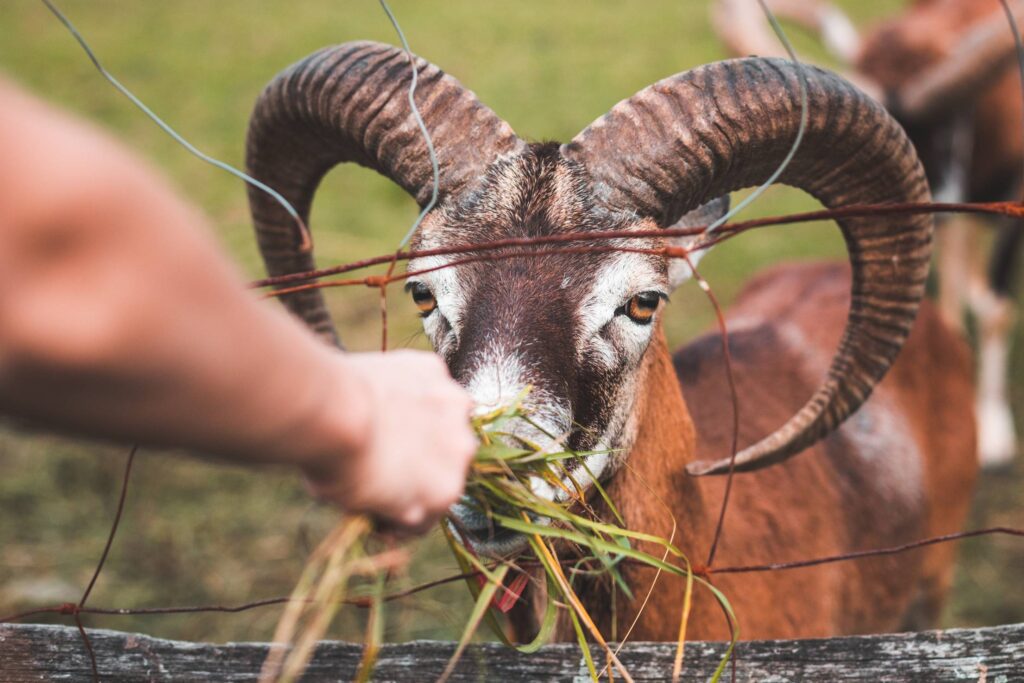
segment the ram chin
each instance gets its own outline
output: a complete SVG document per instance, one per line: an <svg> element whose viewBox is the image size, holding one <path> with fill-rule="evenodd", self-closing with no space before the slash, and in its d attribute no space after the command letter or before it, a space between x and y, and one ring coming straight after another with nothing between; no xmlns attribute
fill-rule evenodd
<svg viewBox="0 0 1024 683"><path fill-rule="evenodd" d="M516 420L508 438L519 439L540 446L542 452L550 455L567 451L567 442L574 441L571 434L572 414L567 405L542 391L531 390L516 377L499 377L498 367L508 370L508 362L497 366L488 364L476 372L468 387L477 402L477 414L483 414L526 398L522 409L530 415L530 421ZM450 508L449 528L459 541L480 555L490 557L507 557L519 554L528 547L527 537L518 532L502 528L486 515L471 498L465 496ZM529 483L532 493L539 498L564 505L569 499L570 492L580 488L586 496L593 487L591 477L599 481L607 475L611 459L602 439L598 438L593 446L584 449L594 454L582 457L582 462L567 461L566 465L569 475L562 478L562 486L556 486L538 476L531 477ZM551 519L530 513L532 522L548 525Z"/></svg>

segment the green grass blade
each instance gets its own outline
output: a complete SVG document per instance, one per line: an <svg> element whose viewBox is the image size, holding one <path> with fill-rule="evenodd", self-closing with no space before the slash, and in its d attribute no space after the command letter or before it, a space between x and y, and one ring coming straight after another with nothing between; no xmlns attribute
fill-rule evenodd
<svg viewBox="0 0 1024 683"><path fill-rule="evenodd" d="M546 537L568 540L583 546L595 547L610 554L621 554L644 563L654 568L658 568L678 576L685 576L686 570L641 551L631 548L625 548L609 542L573 531L556 527L544 526L529 523L502 516L496 516L496 520L507 528L529 534L535 534Z"/></svg>
<svg viewBox="0 0 1024 683"><path fill-rule="evenodd" d="M717 588L705 580L698 577L695 579L707 588L713 595L729 616L733 626L733 630L730 643L718 666L710 679L711 683L718 683L726 667L731 659L740 636L738 621L731 605L725 595Z"/></svg>
<svg viewBox="0 0 1024 683"><path fill-rule="evenodd" d="M488 612L491 603L509 568L503 565L494 572L494 580L489 580L481 589L455 651L438 681L442 683L449 678L469 642L478 629L480 623Z"/></svg>
<svg viewBox="0 0 1024 683"><path fill-rule="evenodd" d="M585 527L612 536L620 536L639 541L645 541L666 549L672 554L678 557L683 557L683 553L680 549L663 538L653 534L634 531L610 524L595 521L569 512L555 503L539 498L537 503L531 502L527 505L524 501L519 504L524 507L529 507L532 512L536 512L543 516L566 522L575 526ZM505 516L501 516L501 520L507 519ZM498 514L494 518L498 520Z"/></svg>
<svg viewBox="0 0 1024 683"><path fill-rule="evenodd" d="M460 543L456 540L446 524L442 523L444 535L463 574L468 574L476 570L474 566L466 560L466 556L471 556ZM500 642L509 647L513 646L492 611L489 610L485 618L490 629ZM465 580L466 586L473 598L477 601L481 589L473 576L469 576Z"/></svg>
<svg viewBox="0 0 1024 683"><path fill-rule="evenodd" d="M577 615L574 610L570 609L569 613L577 638L579 644L589 672L593 681L598 681L598 673L589 648L584 631Z"/></svg>
<svg viewBox="0 0 1024 683"><path fill-rule="evenodd" d="M543 620L537 635L529 644L515 646L518 651L528 654L535 652L541 647L548 643L557 621L557 616L558 608L552 596L553 587L550 577L548 580L548 602Z"/></svg>
<svg viewBox="0 0 1024 683"><path fill-rule="evenodd" d="M684 651L686 640L686 636L689 618L692 606L692 594L694 581L691 565L687 561L687 573L683 604L680 619L680 625L678 631L676 654L674 658L672 678L673 683L676 683L680 678L684 661Z"/></svg>
<svg viewBox="0 0 1024 683"><path fill-rule="evenodd" d="M370 612L369 614L363 654L355 680L359 683L369 682L383 639L384 629L383 600L386 581L386 572L381 572L375 579L373 583Z"/></svg>
<svg viewBox="0 0 1024 683"><path fill-rule="evenodd" d="M603 487L600 483L597 478L586 464L585 459L580 459L579 464L585 471L590 478L591 484L600 496L621 526L625 527L625 521Z"/></svg>

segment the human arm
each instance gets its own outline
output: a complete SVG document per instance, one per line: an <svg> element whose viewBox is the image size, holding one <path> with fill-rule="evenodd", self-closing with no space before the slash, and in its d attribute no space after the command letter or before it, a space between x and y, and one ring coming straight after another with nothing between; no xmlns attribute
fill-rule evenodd
<svg viewBox="0 0 1024 683"><path fill-rule="evenodd" d="M459 494L474 444L467 420L471 401L448 377L441 361L430 354L342 354L320 342L282 311L247 292L240 274L221 254L199 212L178 197L161 177L101 132L56 111L0 79L0 323L0 411L60 429L159 446L179 446L240 461L292 464L305 471L314 491L350 509L367 511L412 526L439 514Z"/></svg>

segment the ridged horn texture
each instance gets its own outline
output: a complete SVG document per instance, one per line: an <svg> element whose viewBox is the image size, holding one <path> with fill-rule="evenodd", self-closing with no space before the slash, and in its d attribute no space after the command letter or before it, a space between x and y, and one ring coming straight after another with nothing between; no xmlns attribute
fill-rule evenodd
<svg viewBox="0 0 1024 683"><path fill-rule="evenodd" d="M666 225L711 198L763 182L776 169L796 137L800 118L799 67L792 62L770 59L740 59L708 65L664 80L621 102L562 149L564 155L590 168L596 195L613 211L639 214ZM806 405L775 433L737 454L737 470L755 470L797 454L835 429L867 399L898 353L914 321L928 272L933 220L928 215L840 220L852 267L852 297L847 326L825 380ZM930 201L924 170L903 130L877 103L838 76L813 67L805 67L809 117L804 142L779 182L803 189L829 207L868 203ZM723 473L729 469L727 460L691 463L691 474Z"/></svg>
<svg viewBox="0 0 1024 683"><path fill-rule="evenodd" d="M434 186L427 145L414 119L407 99L412 72L405 52L389 45L360 41L322 49L281 72L259 96L250 121L247 144L247 165L249 173L286 196L307 223L314 191L327 171L341 162L353 162L380 172L411 194L422 207L429 201ZM415 59L418 77L415 101L433 140L440 170L440 191L442 198L460 193L476 181L494 159L523 145L510 127L453 78L420 58ZM312 270L315 266L312 252L302 250L303 234L292 217L269 196L250 187L249 200L259 247L269 274L275 276ZM285 305L325 340L341 345L319 289L283 296Z"/></svg>

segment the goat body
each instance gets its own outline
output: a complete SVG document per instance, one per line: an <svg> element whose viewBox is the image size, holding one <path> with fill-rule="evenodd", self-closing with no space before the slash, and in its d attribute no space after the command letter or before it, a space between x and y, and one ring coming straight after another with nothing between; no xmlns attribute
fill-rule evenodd
<svg viewBox="0 0 1024 683"><path fill-rule="evenodd" d="M959 530L966 519L976 467L972 406L972 366L969 349L926 302L900 357L863 407L844 426L799 457L778 466L736 475L715 566L735 566L794 561L888 547ZM670 354L662 337L650 351L640 433L625 467L605 487L629 527L671 537L696 565L704 561L713 538L726 481L721 478L692 478L683 473L694 458L727 457L732 449L732 409L720 334L709 334ZM711 576L735 608L744 638L796 638L923 628L935 624L952 577L953 546L938 545L902 554L789 570ZM741 448L774 429L804 402L821 377L836 345L849 302L849 269L840 264L778 266L751 281L728 314L729 344L739 400L739 444ZM654 578L654 570L626 566L623 572L636 600L615 599L618 614L613 614L610 581L583 581L579 593L604 633L624 636ZM677 638L685 582L663 574L654 585L652 599L630 637L635 640L671 640ZM730 636L723 616L712 595L696 587L689 639L724 639ZM520 608L513 616L515 636L525 639L537 626L540 615L535 608ZM571 625L562 623L559 636L572 640ZM646 550L660 557L660 549L648 544Z"/></svg>
<svg viewBox="0 0 1024 683"><path fill-rule="evenodd" d="M906 117L897 109L894 113L905 127L921 158L933 187L938 192L950 176L950 164L957 162L952 129L958 116L966 115L970 139L966 144L966 184L963 201L994 201L1006 199L1017 192L1024 158L1024 134L1020 76L1011 54L985 71L971 74L970 95L966 100L952 99L953 92L921 121ZM955 58L965 36L984 22L1004 20L1000 0L918 0L903 13L877 25L866 34L861 51L853 65L858 73L871 79L886 92L899 93L916 84L929 69L950 58Z"/></svg>

